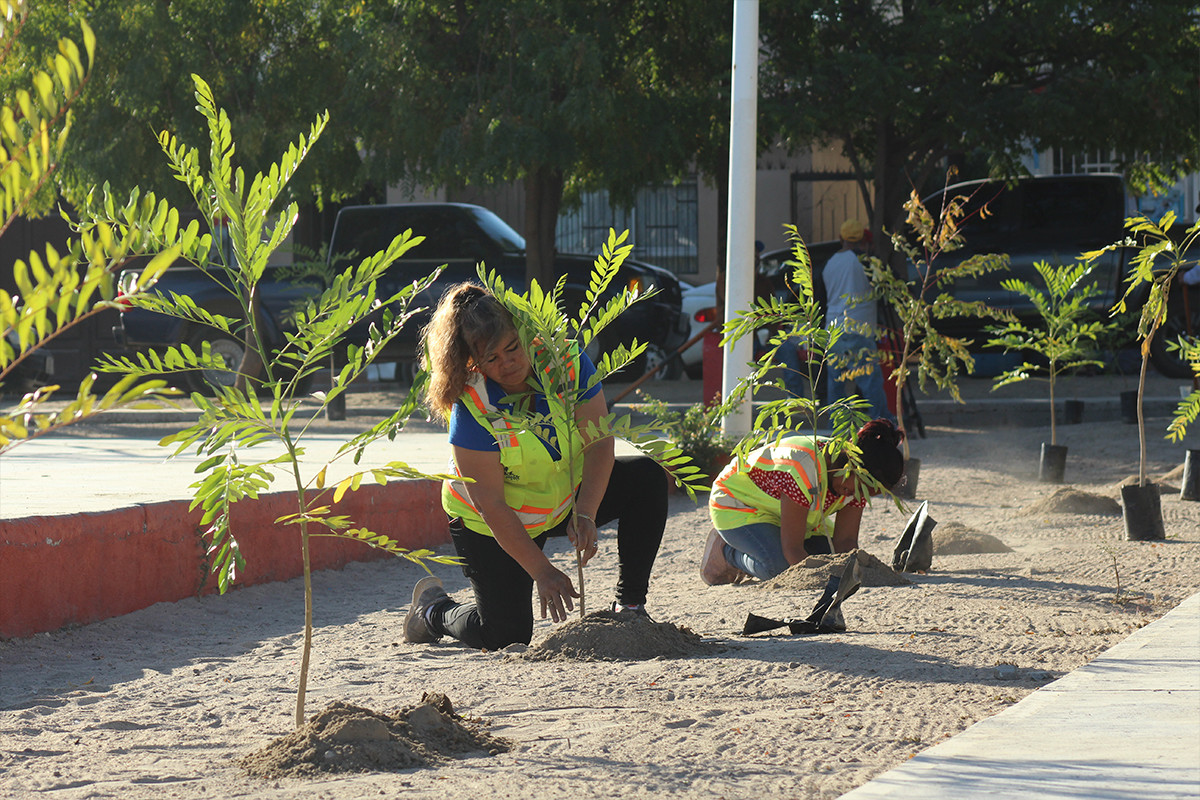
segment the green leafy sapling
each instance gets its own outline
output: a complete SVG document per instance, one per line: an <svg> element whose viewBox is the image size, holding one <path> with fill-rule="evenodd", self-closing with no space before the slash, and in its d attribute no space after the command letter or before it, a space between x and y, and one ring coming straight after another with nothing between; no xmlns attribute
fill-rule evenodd
<svg viewBox="0 0 1200 800"><path fill-rule="evenodd" d="M835 346L846 330L840 326L825 328L822 309L814 294L810 253L794 225L784 225L792 247L792 258L786 263L793 271L794 296L790 299L773 296L758 298L750 308L727 321L723 328L723 345L765 327L774 331L768 342L768 348L751 367L751 373L740 380L723 403L714 408L714 415L728 414L762 386L773 386L785 396L757 404L751 431L740 440L734 449L735 458L743 458L751 451L769 442L777 442L786 435L805 429L816 432L819 424L827 422L832 431L822 449L826 459L831 462L844 456L864 487L881 488L865 469L860 469L861 453L857 445L857 431L867 420L867 401L855 395L823 406L814 389L806 396L795 397L786 392L776 370L778 347L790 346L795 339L806 341L809 357L802 367L808 387L817 387L829 366Z"/></svg>
<svg viewBox="0 0 1200 800"><path fill-rule="evenodd" d="M206 169L200 152L165 132L158 139L176 178L186 185L210 228L226 223L234 255L225 261L224 248L195 247L189 257L233 289L245 313L241 320L207 313L185 297L157 293L129 298L133 305L230 333L245 323L247 337L262 353L263 384L258 391L220 385L211 399L197 393L191 394L200 416L195 423L160 440L177 455L191 449L203 458L191 508L201 508L208 553L219 591L226 592L245 562L230 522L232 508L239 500L256 498L282 473L296 492L296 511L276 521L298 527L305 594L304 637L295 716L297 728L302 724L312 641L312 591L310 545L313 536L335 536L363 542L421 565L456 561L425 550L408 550L384 534L374 532L337 513L336 504L366 481L381 483L404 478L440 479L397 461L372 469L356 469L366 447L384 438L393 439L418 406L419 382L394 413L342 444L327 463L312 467L304 463L304 437L331 399L344 392L415 313L411 301L435 279L437 272L389 297L376 296L377 281L394 261L423 239L406 230L384 249L334 276L327 288L296 312L297 328L275 352L267 352L259 320L247 312L270 255L286 240L298 215L295 202L278 212L273 209L289 179L326 126L325 114L268 171L249 178L231 162L235 148L228 115L217 107L207 83L194 75L198 108L208 122L210 145ZM136 376L231 367L205 349L199 353L182 344L159 353L107 358L105 370ZM346 347L346 357L328 392L316 393L317 407L303 406L300 388L305 378L324 366L334 348ZM81 211L85 231L102 224L119 228L127 222L107 193L101 202L90 203ZM369 341L361 347L343 344L349 329L371 316ZM277 451L252 460L251 449L266 443ZM333 467L348 462L349 476L333 477Z"/></svg>
<svg viewBox="0 0 1200 800"><path fill-rule="evenodd" d="M49 245L12 262L14 293L0 289L0 386L8 383L32 354L68 330L117 305L122 290L116 276L135 243L106 225L68 241L63 250ZM31 216L48 212L53 199L54 175L64 156L72 120L71 107L84 91L97 43L87 22L80 22L83 48L68 38L60 39L56 53L29 74L27 85L0 100L0 236L21 215ZM81 381L73 398L54 412L46 406L61 386L47 385L25 395L15 406L0 411L0 454L37 437L112 409L163 405L172 393L161 379L122 378L100 395L94 392L95 376L90 374ZM24 1L0 0L0 64L17 71L15 45L28 13ZM138 294L161 273L178 255L178 247L166 247L131 277L124 294ZM145 227L157 230L178 229L178 216L164 213L154 204L139 206Z"/></svg>
<svg viewBox="0 0 1200 800"><path fill-rule="evenodd" d="M1010 322L1012 315L983 303L958 300L948 291L956 281L976 278L1008 267L1008 256L999 254L976 254L947 267L938 262L940 257L962 247L964 242L961 226L966 216L969 197L957 196L947 199L935 217L924 205L914 189L904 207L908 213L906 223L915 238L913 242L900 232L891 233L891 241L896 251L904 255L915 277L907 281L875 257L868 258L868 275L878 295L893 308L900 322L900 350L894 361L895 400L900 429L905 430L902 396L909 374L915 368L921 390L931 381L941 390L949 391L955 401L963 402L956 382L960 371L973 372L974 360L969 349L972 341L943 334L934 326L938 320L954 317L992 318ZM908 436L903 439L904 458L909 459ZM987 214L986 205L976 213Z"/></svg>
<svg viewBox="0 0 1200 800"><path fill-rule="evenodd" d="M1002 288L1029 300L1042 323L1042 327L1033 327L1015 319L1002 326L992 326L987 329L992 336L987 345L1002 347L1005 352L1028 352L1036 354L1046 361L1043 367L1027 361L1004 372L995 379L993 389L1037 377L1046 380L1049 388L1051 445L1056 445L1055 391L1057 378L1064 372L1086 366L1103 366L1094 356L1100 338L1114 325L1089 318L1088 300L1101 293L1100 288L1087 280L1093 267L1083 262L1053 266L1043 261L1034 265L1046 288L1042 289L1023 279L1011 278L1001 281Z"/></svg>
<svg viewBox="0 0 1200 800"><path fill-rule="evenodd" d="M610 413L581 425L578 418L580 395L630 363L644 351L646 345L635 341L628 347L620 345L596 358L596 371L587 384L579 387L574 366L580 352L587 351L599 334L633 304L651 296L626 287L612 292L609 287L633 247L625 243L629 232L618 235L612 229L596 260L581 302L574 314L565 311L565 275L547 292L535 280L524 294L507 288L500 277L480 264L479 277L513 316L521 344L531 356L531 388L547 397L548 414L542 414L516 403L513 410L495 414L516 429L533 430L550 439L567 463L569 472L577 481L589 449L616 437L628 442L640 451L656 460L691 497L697 489L707 489L702 471L674 444L661 438L652 425L635 425L629 415ZM581 553L576 549L581 616L586 610ZM516 401L519 397L509 397L504 402Z"/></svg>
<svg viewBox="0 0 1200 800"><path fill-rule="evenodd" d="M759 404L750 433L738 444L738 453L748 452L786 432L804 428L815 430L823 417L828 418L835 432L834 440L842 441L866 420L866 402L857 397L845 398L827 406L822 406L816 391L828 368L834 347L845 331L839 325L825 329L823 313L814 293L810 253L794 225L784 225L786 235L792 244L792 257L784 265L793 271L794 298L784 298L773 295L756 299L749 309L726 321L722 330L722 346L765 328L772 331L765 350L757 362L751 364L751 372L734 387L729 396L718 408L718 415L739 405L748 394L752 396L757 388L769 385L779 389L785 397ZM778 348L793 346L795 340L806 341L809 357L801 366L804 382L812 390L801 397L791 397L774 367L782 360L777 357Z"/></svg>
<svg viewBox="0 0 1200 800"><path fill-rule="evenodd" d="M1189 253L1200 237L1200 220L1187 228L1178 241L1170 234L1176 219L1174 212L1167 212L1157 223L1145 215L1127 218L1124 224L1129 235L1121 242L1084 254L1085 260L1094 261L1106 252L1119 248L1130 248L1136 251L1131 261L1133 269L1127 280L1126 290L1112 310L1113 315L1125 312L1134 304L1135 298L1145 297L1138 320L1137 334L1141 358L1137 399L1137 420L1139 436L1139 486L1147 485L1147 459L1143 403L1152 340L1167 318L1172 285L1182 270L1195 262L1189 260ZM1167 438L1178 440L1185 434L1187 426L1200 408L1195 408L1189 399L1185 400L1168 428Z"/></svg>

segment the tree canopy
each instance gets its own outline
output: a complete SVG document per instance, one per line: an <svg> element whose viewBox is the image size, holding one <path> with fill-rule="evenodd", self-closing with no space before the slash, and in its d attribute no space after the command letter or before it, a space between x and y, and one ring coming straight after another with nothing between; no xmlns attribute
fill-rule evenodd
<svg viewBox="0 0 1200 800"><path fill-rule="evenodd" d="M204 140L191 109L189 74L202 74L242 135L239 155L250 170L262 169L286 143L286 134L327 109L332 120L325 137L290 186L295 198L339 199L398 182L458 187L521 180L527 188L526 234L535 276L547 279L558 209L583 190L603 188L619 203L631 202L637 187L698 172L722 183L727 172L728 98L732 4L692 0L396 0L126 0L120 3L43 0L25 36L35 53L77 27L71 15L84 14L102 43L60 176L68 197L107 179L116 188L178 189L157 158L156 133L169 128L188 141ZM1145 173L1145 162L1192 167L1197 146L1197 10L1182 0L1001 0L984 4L955 0L763 0L761 11L760 150L782 140L795 151L840 141L860 181L876 233L899 228L903 203L914 186L922 190L948 159L988 165L1008 174L1031 147L1123 153L1131 174Z"/></svg>
<svg viewBox="0 0 1200 800"><path fill-rule="evenodd" d="M697 170L718 176L723 171L727 109L729 9L696 0L660 3L649 0L365 0L350 4L321 0L131 0L117 4L46 0L38 21L40 36L50 42L81 8L103 43L62 185L69 199L108 179L118 191L140 185L183 196L157 158L156 133L169 128L188 141L204 140L190 102L189 74L204 75L241 136L239 156L249 169L263 169L286 143L286 134L327 109L332 120L323 141L291 184L292 196L335 200L397 182L460 186L523 180L527 190L526 234L533 261L548 269L552 262L555 227L562 199L591 188L606 188L617 202L631 202L637 187Z"/></svg>
<svg viewBox="0 0 1200 800"><path fill-rule="evenodd" d="M795 149L839 141L858 178L876 231L899 229L903 202L913 187L923 191L949 158L975 158L1002 175L1017 174L1019 157L1033 147L1124 154L1130 168L1147 160L1173 167L1194 167L1200 102L1197 84L1198 13L1195 4L1178 0L1099 0L1003 0L981 3L970 0L766 0L761 26L766 54L762 87L765 120Z"/></svg>
<svg viewBox="0 0 1200 800"><path fill-rule="evenodd" d="M73 0L43 0L30 21L29 51L36 52L76 24L70 20L75 13L84 15L101 41L88 92L76 110L78 120L59 182L66 197L76 202L91 186L107 181L120 192L142 185L183 201L187 195L165 168L156 137L161 130L177 130L187 141L203 142L206 135L192 101L191 74L204 75L240 133L239 155L252 171L266 167L287 144L289 135L323 111L337 107L340 99L355 92L347 88L356 55L353 10L322 0L124 0L119 3L80 3ZM356 192L366 180L352 126L345 126L327 139L292 186L295 197L335 197Z"/></svg>
<svg viewBox="0 0 1200 800"><path fill-rule="evenodd" d="M563 196L592 188L606 188L617 202L630 202L637 187L692 171L697 158L713 152L714 134L725 129L719 117L721 81L728 81L728 9L698 0L664 3L647 0L431 0L403 4L390 48L396 55L398 80L390 99L396 124L375 140L383 150L412 154L411 173L424 181L453 185L521 180L526 188L525 232L529 249L529 276L551 281L554 231Z"/></svg>

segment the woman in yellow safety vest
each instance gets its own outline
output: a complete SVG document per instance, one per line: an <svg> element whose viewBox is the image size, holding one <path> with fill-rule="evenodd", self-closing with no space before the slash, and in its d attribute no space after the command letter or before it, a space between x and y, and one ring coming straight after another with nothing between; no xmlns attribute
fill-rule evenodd
<svg viewBox="0 0 1200 800"><path fill-rule="evenodd" d="M555 567L542 551L548 537L567 535L585 564L598 551L598 526L616 519L619 577L613 610L644 614L650 573L661 542L667 515L667 475L652 458L641 456L615 458L611 436L590 442L582 458L563 459L558 443L571 442L572 452L579 453L584 443L579 432L608 413L601 385L587 386L596 369L586 354L578 353L571 367L578 394L576 429L556 430L550 422L535 432L508 425L496 412L513 410L514 405L548 415L546 396L530 380L534 366L519 338L511 314L486 288L470 282L448 288L422 335L422 349L431 370L425 398L431 410L448 424L452 455L451 473L471 480L447 480L442 487L442 505L448 515L451 537L475 597L465 604L450 599L436 576L417 582L402 636L408 642L433 642L446 634L472 647L493 650L531 640L534 620L530 597L536 586L542 617L562 622L579 594L567 574Z"/></svg>
<svg viewBox="0 0 1200 800"><path fill-rule="evenodd" d="M862 512L870 496L897 485L903 474L903 458L898 448L903 434L889 420L880 418L867 423L857 432L856 443L861 453L860 463L853 468L844 454L833 457L827 452L829 442L823 437L792 435L753 451L744 461L734 460L717 476L710 494L709 509L713 525L701 557L701 577L709 585L733 583L748 575L764 580L773 577L812 554L846 552L857 547Z"/></svg>

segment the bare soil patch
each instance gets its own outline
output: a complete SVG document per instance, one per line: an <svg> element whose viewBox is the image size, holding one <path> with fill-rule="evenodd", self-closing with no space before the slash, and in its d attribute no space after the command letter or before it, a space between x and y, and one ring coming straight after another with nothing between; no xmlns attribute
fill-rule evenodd
<svg viewBox="0 0 1200 800"><path fill-rule="evenodd" d="M685 658L726 651L727 646L707 641L688 628L665 622L660 623L633 613L601 610L564 624L554 630L536 645L522 652L507 655L512 658L542 661L551 660L606 661L639 661L660 658Z"/></svg>
<svg viewBox="0 0 1200 800"><path fill-rule="evenodd" d="M792 591L818 591L823 590L831 576L841 576L847 562L852 558L856 558L862 568L862 587L900 586L910 584L909 580L876 557L863 549L858 549L846 553L829 555L812 555L774 578L762 583L761 589Z"/></svg>
<svg viewBox="0 0 1200 800"><path fill-rule="evenodd" d="M1092 515L1121 515L1121 505L1114 499L1107 496L1081 491L1071 487L1061 487L1049 496L1024 507L1023 514L1034 515L1050 513Z"/></svg>
<svg viewBox="0 0 1200 800"><path fill-rule="evenodd" d="M511 744L480 730L478 725L454 713L452 703L444 694L425 696L420 703L387 715L343 702L335 702L316 714L298 730L243 758L240 763L252 775L267 779L312 777L319 774L374 771L391 771L434 766L469 753L494 754L510 750Z"/></svg>
<svg viewBox="0 0 1200 800"><path fill-rule="evenodd" d="M940 525L932 532L934 556L982 553L992 553L1013 552L1013 550L997 537L977 530L957 521L953 520Z"/></svg>

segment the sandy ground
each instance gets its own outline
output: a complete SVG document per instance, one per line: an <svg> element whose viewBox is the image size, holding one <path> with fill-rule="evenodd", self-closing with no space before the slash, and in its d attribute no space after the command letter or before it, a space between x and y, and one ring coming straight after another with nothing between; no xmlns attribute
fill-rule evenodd
<svg viewBox="0 0 1200 800"><path fill-rule="evenodd" d="M307 707L310 716L338 700L389 713L417 702L425 691L445 693L459 713L512 744L508 752L478 753L423 769L266 780L247 775L238 760L292 730L302 624L302 585L299 580L154 607L86 627L0 643L0 797L109 798L350 798L397 795L418 798L833 798L1021 699L1160 616L1200 586L1200 504L1177 499L1184 449L1159 439L1163 421L1150 421L1150 474L1175 473L1162 500L1168 539L1154 543L1125 542L1121 517L1097 499L1089 513L1058 513L1049 500L1059 487L1036 482L1039 429L973 430L932 429L912 446L922 465L918 494L941 527L994 535L1012 552L934 556L933 570L902 586L865 587L845 603L846 634L739 636L748 612L781 619L807 616L820 591L742 585L707 588L698 577L699 552L709 526L705 507L677 495L652 583L651 610L656 620L698 633L707 646L689 657L609 661L515 658L515 653L479 653L451 643L411 646L400 641L400 624L420 569L400 561L360 564L315 576L316 640ZM1115 500L1119 483L1137 471L1137 427L1107 423L1062 427L1059 442L1069 446L1067 484L1076 492ZM908 513L878 499L865 515L860 546L888 564ZM608 604L615 579L615 546L609 533L586 575L591 608ZM452 593L464 593L465 581L455 568L434 566ZM555 630L548 621L537 623L534 650ZM554 545L558 564L569 565L565 541Z"/></svg>

